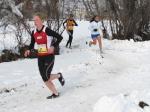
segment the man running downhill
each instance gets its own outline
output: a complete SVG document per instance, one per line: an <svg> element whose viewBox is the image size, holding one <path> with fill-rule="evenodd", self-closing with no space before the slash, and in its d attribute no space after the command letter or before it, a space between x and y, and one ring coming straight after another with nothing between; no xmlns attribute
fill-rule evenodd
<svg viewBox="0 0 150 112"><path fill-rule="evenodd" d="M54 51L56 46L58 46L61 41L63 38L62 36L43 25L42 17L39 12L39 14L34 15L34 23L36 28L33 32L32 30L31 43L29 47L29 50L25 51L25 57L29 56L30 55L30 51L35 48L34 47L35 42L37 43L38 49L38 65L40 73L41 76L45 84L49 89L52 93L52 95L48 96L47 99L50 99L55 98L59 96L59 94L55 87L54 83L52 82L54 79L58 79L62 86L65 84L65 81L62 75L62 73L52 74L51 73L52 70L54 65L55 59ZM53 38L56 38L57 42L56 40L54 43Z"/></svg>
<svg viewBox="0 0 150 112"><path fill-rule="evenodd" d="M74 26L78 26L78 25L74 19L73 20L73 16L71 13L69 17L66 21L65 19L65 22L63 24L64 28L66 26L66 30L69 36L69 38L66 44L66 47L68 47L68 44L70 49L73 47L71 47L73 38L73 34ZM67 25L65 25L65 24L66 24Z"/></svg>

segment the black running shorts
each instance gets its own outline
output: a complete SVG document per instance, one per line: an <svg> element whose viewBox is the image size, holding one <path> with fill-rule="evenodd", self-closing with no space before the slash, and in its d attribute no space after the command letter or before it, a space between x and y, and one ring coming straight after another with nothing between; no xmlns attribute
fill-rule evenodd
<svg viewBox="0 0 150 112"><path fill-rule="evenodd" d="M50 77L52 69L53 69L55 57L54 55L50 55L46 56L42 56L38 57L38 65L41 76L44 82L48 81Z"/></svg>

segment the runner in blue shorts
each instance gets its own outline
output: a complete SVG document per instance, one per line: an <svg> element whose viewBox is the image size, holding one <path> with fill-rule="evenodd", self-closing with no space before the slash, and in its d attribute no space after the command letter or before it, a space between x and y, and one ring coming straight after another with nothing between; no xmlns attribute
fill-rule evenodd
<svg viewBox="0 0 150 112"><path fill-rule="evenodd" d="M102 37L100 35L100 31L99 33L100 27L101 27L99 23L99 18L100 20L99 16L94 16L90 22L89 30L91 31L91 35L92 41L89 42L89 46L94 45L96 45L97 41L98 41L101 54L103 52L102 49Z"/></svg>

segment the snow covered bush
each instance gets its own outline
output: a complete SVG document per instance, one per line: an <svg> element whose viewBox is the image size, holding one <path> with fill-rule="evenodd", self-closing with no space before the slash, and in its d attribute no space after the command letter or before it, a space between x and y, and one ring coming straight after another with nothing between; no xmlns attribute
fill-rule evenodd
<svg viewBox="0 0 150 112"><path fill-rule="evenodd" d="M130 96L121 94L120 95L112 97L105 96L100 99L95 105L94 107L94 111L92 112L150 112L150 108L148 103L146 102L150 103L150 95L148 91L148 93L146 92L134 92L129 95ZM145 100L143 101L142 101L140 100ZM145 103L144 101L145 101L146 101Z"/></svg>

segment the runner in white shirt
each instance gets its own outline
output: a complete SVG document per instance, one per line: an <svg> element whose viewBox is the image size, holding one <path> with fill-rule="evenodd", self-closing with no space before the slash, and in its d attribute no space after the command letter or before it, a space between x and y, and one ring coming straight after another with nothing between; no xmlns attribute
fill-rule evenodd
<svg viewBox="0 0 150 112"><path fill-rule="evenodd" d="M94 16L90 22L89 30L91 31L91 35L92 41L89 42L89 46L94 45L96 45L97 41L98 41L99 46L101 54L103 52L102 49L102 38L100 34L101 25L100 24L99 20L100 20L99 16Z"/></svg>

